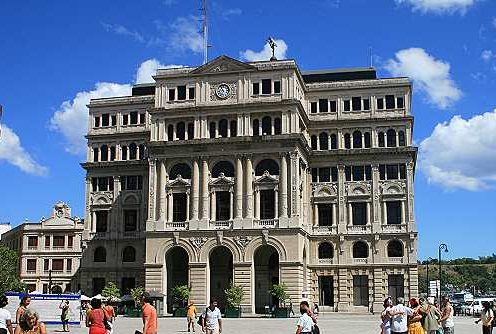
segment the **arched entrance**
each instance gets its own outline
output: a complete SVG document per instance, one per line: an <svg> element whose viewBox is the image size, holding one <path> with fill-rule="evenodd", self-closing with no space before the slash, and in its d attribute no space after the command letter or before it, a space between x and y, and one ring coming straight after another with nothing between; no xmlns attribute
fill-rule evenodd
<svg viewBox="0 0 496 334"><path fill-rule="evenodd" d="M277 300L268 292L271 288L273 284L279 284L279 255L277 251L273 246L267 245L263 245L256 250L254 256L255 280L255 312L263 314L267 305L270 308L277 303Z"/></svg>
<svg viewBox="0 0 496 334"><path fill-rule="evenodd" d="M210 254L209 260L210 276L210 297L215 297L218 301L219 307L223 313L224 311L226 303L224 290L228 288L230 283L233 279L233 256L230 250L224 246L218 246Z"/></svg>
<svg viewBox="0 0 496 334"><path fill-rule="evenodd" d="M181 247L177 246L167 252L165 259L166 261L167 285L167 312L172 313L173 309L174 300L172 297L172 291L174 287L182 285L189 285L189 258L187 253L185 249Z"/></svg>

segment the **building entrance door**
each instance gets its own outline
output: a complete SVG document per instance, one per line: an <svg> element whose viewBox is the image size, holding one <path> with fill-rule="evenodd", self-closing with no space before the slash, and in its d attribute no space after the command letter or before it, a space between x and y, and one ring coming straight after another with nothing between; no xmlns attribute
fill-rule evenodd
<svg viewBox="0 0 496 334"><path fill-rule="evenodd" d="M210 271L210 298L215 297L218 301L219 309L224 313L226 304L225 291L229 286L233 279L233 256L230 250L224 246L217 247L211 252L209 261Z"/></svg>
<svg viewBox="0 0 496 334"><path fill-rule="evenodd" d="M321 307L322 306L334 306L334 295L333 276L320 276L319 279L320 302Z"/></svg>
<svg viewBox="0 0 496 334"><path fill-rule="evenodd" d="M167 286L166 288L167 302L167 312L172 313L175 308L179 307L183 307L180 301L175 300L172 296L172 292L175 287L184 285L188 285L189 267L189 258L187 253L185 249L181 247L177 246L169 251L166 255Z"/></svg>
<svg viewBox="0 0 496 334"><path fill-rule="evenodd" d="M279 302L268 292L272 287L273 284L279 284L279 255L276 249L272 246L268 245L264 245L257 249L254 256L255 280L255 312L261 314L265 314L267 306L270 309Z"/></svg>

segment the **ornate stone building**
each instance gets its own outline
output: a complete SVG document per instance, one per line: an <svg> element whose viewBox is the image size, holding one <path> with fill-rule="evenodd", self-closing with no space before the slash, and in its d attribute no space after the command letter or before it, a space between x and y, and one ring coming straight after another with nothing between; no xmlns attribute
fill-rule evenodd
<svg viewBox="0 0 496 334"><path fill-rule="evenodd" d="M47 293L77 292L79 288L78 272L81 258L81 238L84 226L83 222L80 218L71 216L71 210L64 202L59 202L54 205L50 218L43 217L39 222L25 222L2 234L1 244L6 246L18 252L19 256L19 272L20 278L27 286L29 292L36 291Z"/></svg>
<svg viewBox="0 0 496 334"><path fill-rule="evenodd" d="M130 97L91 100L90 109L86 194L87 206L85 239L88 244L82 270L82 288L96 292L104 283L104 278L142 286L166 294L166 311L173 307L170 291L175 285L190 285L193 301L204 306L212 295L218 297L223 305L225 289L231 281L244 287L243 309L247 312L260 312L276 302L268 292L272 284L285 283L294 305L304 296L329 311L379 311L385 296L416 296L418 292L417 261L417 233L413 215L413 183L417 149L412 146L411 83L407 78L377 78L374 68L366 68L301 72L294 60L268 61L245 63L223 56L199 67L157 70L154 84L135 86ZM134 254L133 261L124 261L126 250Z"/></svg>

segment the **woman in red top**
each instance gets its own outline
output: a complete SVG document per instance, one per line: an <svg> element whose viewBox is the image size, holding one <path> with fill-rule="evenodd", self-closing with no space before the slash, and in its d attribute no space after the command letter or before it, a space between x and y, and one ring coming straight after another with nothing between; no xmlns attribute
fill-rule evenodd
<svg viewBox="0 0 496 334"><path fill-rule="evenodd" d="M103 309L101 308L102 304L100 299L93 298L90 303L92 308L88 313L86 319L86 326L89 327L89 334L106 334L107 332L104 323L106 316Z"/></svg>

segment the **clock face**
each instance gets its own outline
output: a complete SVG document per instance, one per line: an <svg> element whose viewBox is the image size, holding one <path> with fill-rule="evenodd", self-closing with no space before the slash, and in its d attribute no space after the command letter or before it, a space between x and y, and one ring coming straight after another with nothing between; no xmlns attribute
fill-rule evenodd
<svg viewBox="0 0 496 334"><path fill-rule="evenodd" d="M225 99L229 96L230 92L230 89L228 85L226 84L221 84L217 87L216 92L216 94L219 98L224 99Z"/></svg>

